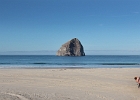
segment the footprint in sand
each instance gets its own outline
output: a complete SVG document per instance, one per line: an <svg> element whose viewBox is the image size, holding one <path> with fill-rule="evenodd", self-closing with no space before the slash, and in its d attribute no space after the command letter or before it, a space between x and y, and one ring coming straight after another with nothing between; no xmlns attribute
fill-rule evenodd
<svg viewBox="0 0 140 100"><path fill-rule="evenodd" d="M4 94L8 95L19 98L21 100L30 100L28 99L23 96L17 94L9 93L1 93Z"/></svg>

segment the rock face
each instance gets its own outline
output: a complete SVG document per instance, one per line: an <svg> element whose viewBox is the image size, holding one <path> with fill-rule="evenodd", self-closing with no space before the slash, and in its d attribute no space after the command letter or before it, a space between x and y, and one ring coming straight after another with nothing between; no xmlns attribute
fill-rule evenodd
<svg viewBox="0 0 140 100"><path fill-rule="evenodd" d="M56 55L59 56L85 56L84 49L80 41L76 38L75 38L71 40L62 45L62 47L58 50Z"/></svg>

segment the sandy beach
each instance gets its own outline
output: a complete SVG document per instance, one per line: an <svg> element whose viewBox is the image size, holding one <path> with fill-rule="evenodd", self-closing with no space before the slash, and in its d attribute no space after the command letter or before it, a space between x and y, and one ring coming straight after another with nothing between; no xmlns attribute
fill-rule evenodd
<svg viewBox="0 0 140 100"><path fill-rule="evenodd" d="M0 69L0 100L140 100L140 87L138 90L137 84L134 80L134 76L138 76L140 72L140 68L95 68L91 69Z"/></svg>

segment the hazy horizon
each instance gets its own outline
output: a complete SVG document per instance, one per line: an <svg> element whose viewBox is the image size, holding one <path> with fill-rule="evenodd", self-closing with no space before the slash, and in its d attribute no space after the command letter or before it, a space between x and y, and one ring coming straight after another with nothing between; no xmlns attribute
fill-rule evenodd
<svg viewBox="0 0 140 100"><path fill-rule="evenodd" d="M85 50L85 54L88 55L140 55L140 50L136 51L138 50ZM54 50L49 50L51 51L45 50L41 50L39 51L6 51L0 52L0 55L56 55L57 49L56 51Z"/></svg>

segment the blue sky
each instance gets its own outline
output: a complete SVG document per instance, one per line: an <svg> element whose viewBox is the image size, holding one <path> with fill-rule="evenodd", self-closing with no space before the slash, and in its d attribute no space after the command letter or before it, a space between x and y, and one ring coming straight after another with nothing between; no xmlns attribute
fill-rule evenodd
<svg viewBox="0 0 140 100"><path fill-rule="evenodd" d="M140 38L139 40L140 34L140 0L0 0L0 54L55 54L62 44L75 37L79 39L83 45L85 50L86 54L136 54L140 55Z"/></svg>

